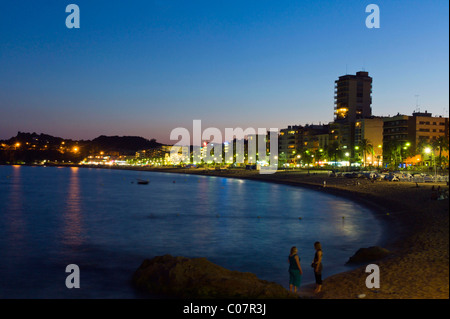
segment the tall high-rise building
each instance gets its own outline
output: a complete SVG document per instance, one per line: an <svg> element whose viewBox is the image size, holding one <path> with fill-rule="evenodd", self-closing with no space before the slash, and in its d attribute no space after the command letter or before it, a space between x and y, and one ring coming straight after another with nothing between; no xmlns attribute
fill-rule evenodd
<svg viewBox="0 0 450 319"><path fill-rule="evenodd" d="M348 75L340 76L338 80L335 81L335 120L350 123L354 123L357 119L369 117L372 115L372 111L371 107L372 99L371 95L372 91L372 79L367 72L361 71L356 73L356 75Z"/></svg>
<svg viewBox="0 0 450 319"><path fill-rule="evenodd" d="M339 147L349 153L352 159L355 155L355 148L356 144L355 137L355 125L358 120L371 117L372 113L371 102L372 104L372 79L366 71L360 71L353 75L348 75L341 76L335 82L335 91L334 122L329 126L334 135L334 139L339 142Z"/></svg>

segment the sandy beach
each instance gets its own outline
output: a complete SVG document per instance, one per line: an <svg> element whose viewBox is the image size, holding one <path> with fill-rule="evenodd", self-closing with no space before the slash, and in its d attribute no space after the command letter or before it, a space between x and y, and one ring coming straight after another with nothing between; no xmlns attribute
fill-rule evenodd
<svg viewBox="0 0 450 319"><path fill-rule="evenodd" d="M432 185L439 186L448 192L447 183L420 183L417 188L415 183L407 182L371 181L367 179L350 179L343 177L328 177L328 174L318 173L307 174L299 171L279 172L269 175L260 174L256 171L236 170L170 169L157 169L156 171L186 174L196 174L265 181L305 187L345 197L366 205L380 218L384 227L384 241L381 246L393 252L391 256L376 262L380 270L380 289L368 289L364 283L369 274L365 272L365 264L351 271L327 277L325 270L324 277L323 292L318 295L311 294L311 287L303 287L303 297L329 299L353 299L364 294L364 299L449 299L449 200L432 200Z"/></svg>

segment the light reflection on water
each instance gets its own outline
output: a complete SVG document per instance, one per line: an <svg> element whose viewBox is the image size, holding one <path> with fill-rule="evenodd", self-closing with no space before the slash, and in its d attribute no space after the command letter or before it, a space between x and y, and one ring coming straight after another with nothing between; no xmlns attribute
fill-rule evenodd
<svg viewBox="0 0 450 319"><path fill-rule="evenodd" d="M64 226L63 235L61 239L62 243L66 245L71 245L78 246L83 243L83 226L81 204L81 198L79 181L78 172L79 168L75 167L70 167L70 174L68 186L67 204L66 209L62 212L64 217L65 222Z"/></svg>
<svg viewBox="0 0 450 319"><path fill-rule="evenodd" d="M20 166L12 166L12 170L11 174L6 177L10 180L11 184L9 195L6 199L5 203L10 214L5 217L9 227L7 231L9 239L13 243L19 244L23 240L25 231L25 225L23 215L22 201L21 180L21 173Z"/></svg>
<svg viewBox="0 0 450 319"><path fill-rule="evenodd" d="M313 242L320 240L324 249L324 276L350 269L343 264L358 248L375 245L380 238L381 229L379 223L367 209L341 198L295 187L267 183L212 177L130 171L87 169L83 168L21 167L0 166L0 298L132 298L139 297L128 283L131 274L145 258L166 254L194 257L204 257L226 268L254 273L260 278L277 282L287 287L287 256L292 245L298 246L304 273L303 283L313 282L313 273L309 266L314 255ZM79 265L81 272L81 290L65 289L65 266L72 263ZM135 178L150 178L150 185L138 185Z"/></svg>

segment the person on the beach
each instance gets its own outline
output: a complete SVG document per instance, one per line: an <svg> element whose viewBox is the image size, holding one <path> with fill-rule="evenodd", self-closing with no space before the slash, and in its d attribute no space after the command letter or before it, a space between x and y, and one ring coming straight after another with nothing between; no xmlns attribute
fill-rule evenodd
<svg viewBox="0 0 450 319"><path fill-rule="evenodd" d="M433 188L435 187L433 186L431 195L431 199L433 200L437 200L439 195L439 192Z"/></svg>
<svg viewBox="0 0 450 319"><path fill-rule="evenodd" d="M289 290L292 292L296 293L300 286L303 272L300 263L300 259L298 255L297 256L298 250L294 245L290 250L290 254L288 258L289 266Z"/></svg>
<svg viewBox="0 0 450 319"><path fill-rule="evenodd" d="M322 254L323 256L321 244L320 242L315 242L314 245L315 250L316 250L313 262L311 266L313 267L315 276L316 286L315 293L319 293L321 291L322 285L322 267L323 269L322 260Z"/></svg>

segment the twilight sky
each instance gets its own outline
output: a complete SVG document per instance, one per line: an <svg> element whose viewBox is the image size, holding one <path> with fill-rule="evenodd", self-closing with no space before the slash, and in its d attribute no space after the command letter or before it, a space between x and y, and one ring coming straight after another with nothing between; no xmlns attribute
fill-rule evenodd
<svg viewBox="0 0 450 319"><path fill-rule="evenodd" d="M327 123L333 120L334 82L339 76L365 69L373 79L373 115L411 114L416 106L416 96L421 110L448 117L449 97L449 0L397 1L319 0L315 1L261 0L144 0L122 1L55 0L29 1L3 1L0 5L0 140L14 136L18 131L44 133L71 139L92 139L100 135L137 135L168 143L171 130L177 127L192 129L192 119L202 119L202 127L283 128L292 124ZM366 5L376 3L380 9L381 29L369 29L365 27ZM80 7L80 29L66 29L66 5L74 3Z"/></svg>

